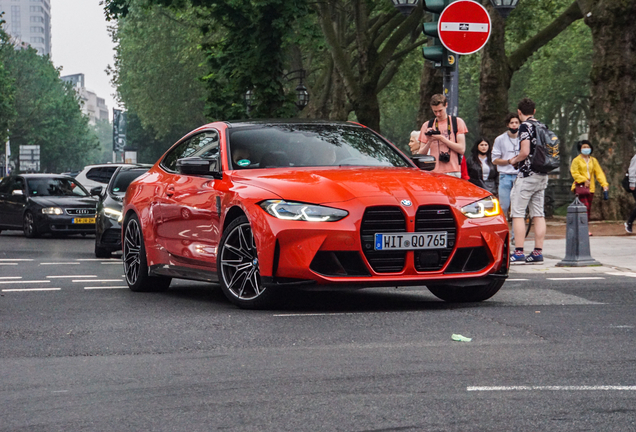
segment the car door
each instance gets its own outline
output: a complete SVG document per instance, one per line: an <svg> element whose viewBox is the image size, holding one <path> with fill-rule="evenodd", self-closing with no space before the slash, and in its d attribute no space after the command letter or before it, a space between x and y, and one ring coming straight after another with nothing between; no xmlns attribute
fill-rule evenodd
<svg viewBox="0 0 636 432"><path fill-rule="evenodd" d="M5 177L0 183L0 226L5 227L9 227L8 214L9 203L8 199L11 194L11 187L13 184L13 177Z"/></svg>
<svg viewBox="0 0 636 432"><path fill-rule="evenodd" d="M5 199L6 220L8 225L18 228L22 226L23 213L27 203L27 197L26 184L24 178L20 176L14 177L9 189L9 193Z"/></svg>
<svg viewBox="0 0 636 432"><path fill-rule="evenodd" d="M220 149L218 130L207 130L187 138L166 155L161 165L167 173L165 180L157 198L157 206L161 221L157 226L157 239L173 258L178 259L178 265L216 272L216 251L220 238L220 192L217 188L218 181L211 176L184 175L177 172L176 161L181 158L195 156L206 158L218 157Z"/></svg>

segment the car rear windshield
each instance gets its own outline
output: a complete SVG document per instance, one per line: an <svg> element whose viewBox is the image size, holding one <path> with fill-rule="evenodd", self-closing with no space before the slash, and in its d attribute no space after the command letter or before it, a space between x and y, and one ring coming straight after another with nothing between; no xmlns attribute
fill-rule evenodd
<svg viewBox="0 0 636 432"><path fill-rule="evenodd" d="M148 171L148 168L144 169L139 169L120 171L117 173L115 178L113 178L110 184L111 192L115 194L125 194L126 191L131 182L144 173Z"/></svg>
<svg viewBox="0 0 636 432"><path fill-rule="evenodd" d="M84 197L89 196L88 192L78 183L70 179L62 178L32 178L27 180L28 194L31 196L69 196Z"/></svg>
<svg viewBox="0 0 636 432"><path fill-rule="evenodd" d="M287 167L362 166L411 167L406 158L380 137L368 129L344 125L330 125L284 124L282 125L263 125L229 129L229 139L230 155L234 169Z"/></svg>

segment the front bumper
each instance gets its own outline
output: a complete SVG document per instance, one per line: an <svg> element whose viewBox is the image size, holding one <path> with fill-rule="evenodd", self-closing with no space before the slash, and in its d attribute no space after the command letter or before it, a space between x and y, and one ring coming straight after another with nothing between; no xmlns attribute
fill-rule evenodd
<svg viewBox="0 0 636 432"><path fill-rule="evenodd" d="M35 218L35 222L38 232L43 233L72 234L84 233L85 234L95 234L95 223L74 223L74 220L81 217L76 216L64 215L53 215L37 214ZM89 216L82 216L81 219L91 218L95 217L91 215Z"/></svg>

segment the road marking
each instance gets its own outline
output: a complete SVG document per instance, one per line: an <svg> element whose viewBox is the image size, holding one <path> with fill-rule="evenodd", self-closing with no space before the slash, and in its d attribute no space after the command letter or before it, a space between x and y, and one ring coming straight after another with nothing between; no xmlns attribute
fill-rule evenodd
<svg viewBox="0 0 636 432"><path fill-rule="evenodd" d="M19 262L17 261L23 262L27 261L29 262L34 260L32 259L0 259L0 262Z"/></svg>
<svg viewBox="0 0 636 432"><path fill-rule="evenodd" d="M98 282L122 282L122 280L120 279L91 279L90 281L91 283ZM70 282L79 283L84 283L88 281L85 279L79 279L77 280L73 280Z"/></svg>
<svg viewBox="0 0 636 432"><path fill-rule="evenodd" d="M12 262L10 263L0 263L0 266L16 266L19 264L17 263Z"/></svg>
<svg viewBox="0 0 636 432"><path fill-rule="evenodd" d="M49 283L52 281L48 280L20 280L18 281L13 280L9 281L0 281L0 284L14 284L25 283L23 284L30 283Z"/></svg>
<svg viewBox="0 0 636 432"><path fill-rule="evenodd" d="M10 280L21 279L22 277L17 276L13 276L11 277L0 277L0 280Z"/></svg>
<svg viewBox="0 0 636 432"><path fill-rule="evenodd" d="M89 278L98 277L95 275L57 275L55 276L47 276L47 278L52 278L50 279L59 278Z"/></svg>
<svg viewBox="0 0 636 432"><path fill-rule="evenodd" d="M77 259L77 261L94 261L92 262L101 261L105 261L105 259L103 258L99 259L101 258L96 258L94 259Z"/></svg>
<svg viewBox="0 0 636 432"><path fill-rule="evenodd" d="M621 276L630 277L636 278L636 273L632 272L606 272L607 275L617 276Z"/></svg>
<svg viewBox="0 0 636 432"><path fill-rule="evenodd" d="M100 264L105 265L122 265L122 262L120 261L116 261L114 262L103 262Z"/></svg>
<svg viewBox="0 0 636 432"><path fill-rule="evenodd" d="M50 263L40 263L40 265L78 265L82 263L77 262L52 262Z"/></svg>
<svg viewBox="0 0 636 432"><path fill-rule="evenodd" d="M21 292L40 291L58 291L62 289L60 288L27 288L23 289L3 289L2 292Z"/></svg>
<svg viewBox="0 0 636 432"><path fill-rule="evenodd" d="M84 287L85 290L90 290L109 289L125 289L129 287L127 286L103 286L99 287Z"/></svg>
<svg viewBox="0 0 636 432"><path fill-rule="evenodd" d="M602 277L565 277L561 278L546 278L546 280L559 281L564 280L562 281L575 280L603 280L606 278Z"/></svg>
<svg viewBox="0 0 636 432"><path fill-rule="evenodd" d="M636 386L622 386L606 385L604 386L483 386L467 387L467 391L636 391Z"/></svg>
<svg viewBox="0 0 636 432"><path fill-rule="evenodd" d="M506 281L511 282L523 281L527 281L530 279L521 279L523 278L515 279L509 279L511 278L507 279Z"/></svg>
<svg viewBox="0 0 636 432"><path fill-rule="evenodd" d="M277 317L295 317L314 316L324 316L345 315L354 315L354 313L299 313L295 314L275 314L272 316Z"/></svg>

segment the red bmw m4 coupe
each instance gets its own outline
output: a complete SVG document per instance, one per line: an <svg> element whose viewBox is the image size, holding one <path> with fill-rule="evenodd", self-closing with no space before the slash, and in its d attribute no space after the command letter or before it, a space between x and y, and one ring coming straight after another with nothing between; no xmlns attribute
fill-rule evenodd
<svg viewBox="0 0 636 432"><path fill-rule="evenodd" d="M123 258L126 281L132 291L163 291L169 287L172 277L218 283L229 300L242 308L261 308L273 305L288 289L386 287L424 285L436 296L449 302L475 302L489 299L500 289L508 275L508 228L496 198L486 191L458 178L428 172L436 162L431 156L416 156L413 160L372 130L356 123L314 121L280 120L268 121L216 122L200 127L183 137L146 173L133 182L127 190L122 214Z"/></svg>

